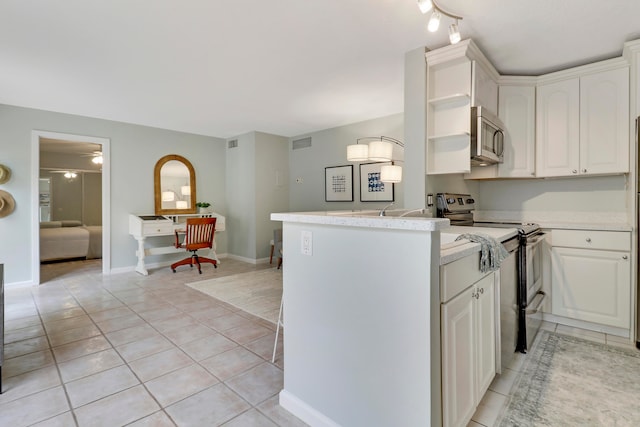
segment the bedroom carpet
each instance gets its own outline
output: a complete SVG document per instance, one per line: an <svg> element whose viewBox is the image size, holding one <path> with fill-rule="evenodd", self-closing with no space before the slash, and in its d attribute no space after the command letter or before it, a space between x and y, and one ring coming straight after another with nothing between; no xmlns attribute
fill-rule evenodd
<svg viewBox="0 0 640 427"><path fill-rule="evenodd" d="M276 324L282 295L282 270L271 268L267 269L222 277L186 284L187 286L232 305L242 310Z"/></svg>
<svg viewBox="0 0 640 427"><path fill-rule="evenodd" d="M540 330L535 344L529 354L521 372L512 389L511 398L503 415L500 426L636 426L640 424L640 352L633 349L612 347L570 336Z"/></svg>

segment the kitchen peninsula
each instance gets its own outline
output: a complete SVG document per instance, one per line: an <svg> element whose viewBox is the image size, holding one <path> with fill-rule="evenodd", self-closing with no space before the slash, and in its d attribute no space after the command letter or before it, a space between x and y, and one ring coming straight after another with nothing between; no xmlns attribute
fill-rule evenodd
<svg viewBox="0 0 640 427"><path fill-rule="evenodd" d="M284 388L280 394L280 405L313 426L359 425L376 426L401 425L440 425L440 303L438 275L440 252L440 231L450 225L447 219L380 216L374 211L360 212L275 213L271 215L271 220L282 221L285 261L283 284L285 338L284 351Z"/></svg>

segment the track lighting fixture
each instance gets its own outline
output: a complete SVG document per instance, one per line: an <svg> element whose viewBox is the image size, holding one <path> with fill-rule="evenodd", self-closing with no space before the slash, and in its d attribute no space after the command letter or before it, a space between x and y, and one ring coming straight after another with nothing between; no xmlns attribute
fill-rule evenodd
<svg viewBox="0 0 640 427"><path fill-rule="evenodd" d="M456 19L456 23L451 24L449 28L449 34L450 44L454 44L458 43L461 39L461 38Z"/></svg>
<svg viewBox="0 0 640 427"><path fill-rule="evenodd" d="M430 32L436 32L438 29L442 15L444 15L455 20L455 22L449 26L449 37L451 44L457 44L461 39L461 37L458 26L458 21L463 19L462 17L455 15L444 10L437 4L435 0L418 0L418 6L423 15L433 9L433 11L428 22L427 27Z"/></svg>

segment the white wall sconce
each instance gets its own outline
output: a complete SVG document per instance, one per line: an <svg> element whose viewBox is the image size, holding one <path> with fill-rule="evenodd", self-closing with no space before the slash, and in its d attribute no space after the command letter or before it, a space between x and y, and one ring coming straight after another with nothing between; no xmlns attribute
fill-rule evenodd
<svg viewBox="0 0 640 427"><path fill-rule="evenodd" d="M181 187L181 194L184 196L190 196L191 194L191 187L188 185L186 185Z"/></svg>
<svg viewBox="0 0 640 427"><path fill-rule="evenodd" d="M187 209L188 207L188 203L185 201L176 201L176 209Z"/></svg>
<svg viewBox="0 0 640 427"><path fill-rule="evenodd" d="M174 201L175 199L175 193L172 191L163 191L162 194L162 200L163 202L167 202Z"/></svg>

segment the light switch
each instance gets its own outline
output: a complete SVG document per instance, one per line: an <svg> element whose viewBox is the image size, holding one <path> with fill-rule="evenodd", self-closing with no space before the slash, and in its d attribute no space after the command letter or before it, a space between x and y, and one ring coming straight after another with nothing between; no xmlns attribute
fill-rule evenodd
<svg viewBox="0 0 640 427"><path fill-rule="evenodd" d="M302 231L301 234L301 254L311 256L312 254L312 232L310 231Z"/></svg>

